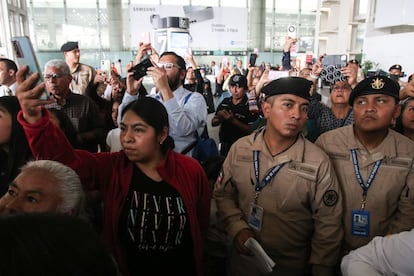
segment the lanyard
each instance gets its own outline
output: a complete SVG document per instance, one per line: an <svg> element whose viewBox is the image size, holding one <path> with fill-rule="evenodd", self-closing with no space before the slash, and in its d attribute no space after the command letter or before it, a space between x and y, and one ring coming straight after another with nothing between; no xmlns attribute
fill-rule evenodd
<svg viewBox="0 0 414 276"><path fill-rule="evenodd" d="M257 204L258 198L259 195L262 190L272 179L279 171L283 166L286 163L282 163L271 168L271 169L262 180L263 181L260 181L259 176L259 151L254 151L253 153L254 165L254 169L256 180L256 184L255 189L256 193L255 198L255 204Z"/></svg>
<svg viewBox="0 0 414 276"><path fill-rule="evenodd" d="M351 149L352 158L353 162L354 169L357 180L363 191L363 199L361 207L362 210L364 210L366 201L367 194L368 190L372 184L375 177L381 164L382 160L377 160L375 163L366 183L363 182L362 177L360 173L356 151L355 149Z"/></svg>

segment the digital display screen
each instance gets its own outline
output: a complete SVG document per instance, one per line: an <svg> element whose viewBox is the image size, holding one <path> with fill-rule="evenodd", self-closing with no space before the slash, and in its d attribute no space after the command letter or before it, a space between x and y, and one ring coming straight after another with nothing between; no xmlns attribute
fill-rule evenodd
<svg viewBox="0 0 414 276"><path fill-rule="evenodd" d="M171 32L170 43L170 48L179 49L187 49L189 46L189 40L188 33L186 32Z"/></svg>

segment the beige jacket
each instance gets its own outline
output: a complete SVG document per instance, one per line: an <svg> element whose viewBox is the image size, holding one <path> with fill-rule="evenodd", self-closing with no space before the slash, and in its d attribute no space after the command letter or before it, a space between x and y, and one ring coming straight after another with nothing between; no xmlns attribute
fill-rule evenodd
<svg viewBox="0 0 414 276"><path fill-rule="evenodd" d="M414 173L413 169L414 149L414 143L406 137L392 130L388 134L382 143L370 153L361 144L354 136L353 126L349 125L326 133L320 136L316 143L327 152L333 162L342 190L345 205L343 221L345 228L345 250L354 249L366 244L374 237L409 230L414 227ZM352 223L352 211L361 209L362 194L363 190L357 181L351 155L351 149L357 149L357 154L360 171L362 178L365 184L371 172L374 164L377 160L383 160L371 186L368 190L365 210L370 212L370 237L361 237L353 236L351 231Z"/></svg>
<svg viewBox="0 0 414 276"><path fill-rule="evenodd" d="M263 222L261 232L254 231L255 237L276 263L276 267L287 271L288 275L304 275L308 263L312 264L315 275L331 275L323 272L317 268L333 267L338 261L343 232L341 224L342 210L342 200L338 182L327 155L316 146L301 136L297 140L288 150L273 158L269 152L263 140L263 130L254 139L255 133L240 139L233 145L223 165L223 172L216 184L214 195L217 203L219 221L224 224L230 239L233 240L237 233L244 228L249 228L246 219L249 209L249 204L254 201L255 193L255 178L253 160L253 151L260 151L260 180L264 177L269 169L281 163L287 162L260 194L257 203L264 208ZM242 271L243 276L250 273Z"/></svg>
<svg viewBox="0 0 414 276"><path fill-rule="evenodd" d="M72 81L70 85L70 88L73 93L80 94L84 95L87 87L88 87L89 83L93 82L95 77L96 72L95 71L91 66L85 64L79 63L75 70L72 73Z"/></svg>

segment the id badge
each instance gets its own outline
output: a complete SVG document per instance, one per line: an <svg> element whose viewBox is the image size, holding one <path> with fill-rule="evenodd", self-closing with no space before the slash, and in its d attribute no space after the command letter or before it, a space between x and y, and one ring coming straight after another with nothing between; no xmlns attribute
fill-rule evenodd
<svg viewBox="0 0 414 276"><path fill-rule="evenodd" d="M258 231L261 231L263 215L263 208L260 206L256 204L252 203L250 203L250 205L248 217L248 223L250 227Z"/></svg>
<svg viewBox="0 0 414 276"><path fill-rule="evenodd" d="M361 236L365 237L369 236L370 228L369 230L370 222L370 216L369 211L363 210L353 210L352 213L352 235L357 236Z"/></svg>

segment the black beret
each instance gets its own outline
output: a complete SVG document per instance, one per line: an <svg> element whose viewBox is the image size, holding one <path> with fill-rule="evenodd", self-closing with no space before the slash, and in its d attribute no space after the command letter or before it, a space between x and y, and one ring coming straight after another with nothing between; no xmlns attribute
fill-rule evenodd
<svg viewBox="0 0 414 276"><path fill-rule="evenodd" d="M389 69L389 71L390 71L394 69L402 71L402 66L398 64L394 64L396 65L392 65Z"/></svg>
<svg viewBox="0 0 414 276"><path fill-rule="evenodd" d="M248 88L247 83L247 79L244 75L240 74L236 74L230 77L229 85L235 85L239 87L242 87L246 89Z"/></svg>
<svg viewBox="0 0 414 276"><path fill-rule="evenodd" d="M266 98L274 95L285 94L290 94L298 96L308 100L310 99L310 90L313 83L305 78L297 77L283 77L272 81L263 88L262 91L266 96Z"/></svg>
<svg viewBox="0 0 414 276"><path fill-rule="evenodd" d="M350 63L358 65L358 67L362 67L361 66L358 60L356 59L352 59L347 62Z"/></svg>
<svg viewBox="0 0 414 276"><path fill-rule="evenodd" d="M364 95L375 94L382 94L391 96L399 100L399 94L400 88L399 84L395 81L387 77L383 76L374 76L372 77L366 78L357 84L350 94L349 103L352 107L354 101L356 97Z"/></svg>
<svg viewBox="0 0 414 276"><path fill-rule="evenodd" d="M61 51L63 52L72 51L74 49L79 48L78 46L78 42L76 41L69 41L65 43L61 46Z"/></svg>

